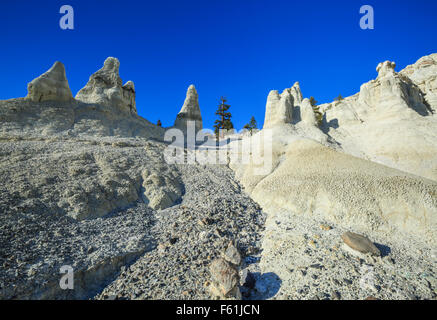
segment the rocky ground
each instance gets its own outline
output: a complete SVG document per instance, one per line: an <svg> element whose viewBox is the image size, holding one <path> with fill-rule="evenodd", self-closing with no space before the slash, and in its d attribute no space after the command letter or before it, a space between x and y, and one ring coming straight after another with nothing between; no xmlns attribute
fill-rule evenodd
<svg viewBox="0 0 437 320"><path fill-rule="evenodd" d="M183 165L165 166L159 161L164 145L135 139L80 139L59 137L49 140L42 138L31 139L4 137L0 145L2 152L1 166L2 186L0 236L1 258L1 295L2 299L53 298L124 298L159 299L208 298L209 294L204 286L210 277L208 270L211 261L221 253L229 241L236 242L244 255L258 254L265 217L259 206L242 191L231 170L225 166ZM70 265L74 268L76 289L72 292L60 290L58 285L60 277L59 268L63 265ZM166 179L171 176L181 196L168 205L166 196L176 194ZM156 210L149 207L155 203Z"/></svg>
<svg viewBox="0 0 437 320"><path fill-rule="evenodd" d="M121 273L119 277L95 298L101 299L116 298L139 299L207 299L212 297L206 288L210 280L209 267L212 261L224 251L229 241L236 241L244 256L250 257L259 253L261 244L261 233L263 229L265 217L257 204L241 191L239 186L233 179L233 173L227 168L214 166L201 168L194 166L180 166L185 178L186 193L181 204L156 213L155 217L157 221L152 229L152 233L158 244L156 249L146 253L132 265Z"/></svg>
<svg viewBox="0 0 437 320"><path fill-rule="evenodd" d="M339 225L328 222L321 216L294 215L284 211L268 215L262 249L262 256L259 267L262 274L269 275L255 284L258 289L255 298L294 299L365 299L369 297L380 299L399 299L403 300L420 299L435 299L437 295L437 283L435 275L437 262L437 251L417 238L402 234L393 234L389 236L383 236L379 233L369 232L365 235L374 242L381 253L381 257L363 254L349 248L342 239L341 235L350 230Z"/></svg>

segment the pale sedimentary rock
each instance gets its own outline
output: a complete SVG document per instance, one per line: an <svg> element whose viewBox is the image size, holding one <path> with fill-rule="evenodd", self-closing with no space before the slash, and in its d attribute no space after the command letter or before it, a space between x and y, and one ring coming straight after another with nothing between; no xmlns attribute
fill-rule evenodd
<svg viewBox="0 0 437 320"><path fill-rule="evenodd" d="M425 101L433 112L435 115L437 112L437 53L435 53L430 55L422 57L414 64L408 66L399 73L404 75L411 79L420 89L423 92Z"/></svg>
<svg viewBox="0 0 437 320"><path fill-rule="evenodd" d="M381 77L388 75L394 76L395 75L395 71L394 70L396 66L395 62L391 62L387 60L387 61L379 63L376 69L376 70L378 73L378 78Z"/></svg>
<svg viewBox="0 0 437 320"><path fill-rule="evenodd" d="M271 90L267 98L266 109L264 124L263 128L270 128L281 125L291 123L292 118L293 104L293 97L289 89L285 89L281 94L276 90Z"/></svg>
<svg viewBox="0 0 437 320"><path fill-rule="evenodd" d="M343 150L349 154L387 165L401 170L435 180L437 179L437 145L435 137L437 130L437 123L432 113L432 103L437 73L436 54L421 59L415 64L410 66L398 73L394 70L395 63L387 61L379 64L377 68L378 74L377 78L361 85L360 92L343 100L321 106L320 109L324 111L324 125L330 136L342 145ZM415 79L414 82L409 76Z"/></svg>
<svg viewBox="0 0 437 320"><path fill-rule="evenodd" d="M316 119L314 111L309 99L305 98L300 104L300 117L302 122L309 125L316 125Z"/></svg>
<svg viewBox="0 0 437 320"><path fill-rule="evenodd" d="M263 128L271 128L281 126L285 124L294 124L301 123L306 125L315 126L316 124L316 118L309 99L303 99L299 83L298 81L290 88L285 88L281 94L275 90L270 91L267 100L264 124Z"/></svg>
<svg viewBox="0 0 437 320"><path fill-rule="evenodd" d="M396 65L394 62L386 61L377 65L378 78L362 85L360 91L357 102L370 109L363 112L365 117L369 111L377 111L371 113L370 116L376 116L380 118L387 117L397 117L408 118L412 116L423 115L427 115L429 112L426 107L423 95L418 87L407 77L400 74L396 73L394 69Z"/></svg>
<svg viewBox="0 0 437 320"><path fill-rule="evenodd" d="M67 79L64 65L60 62L55 62L53 66L46 72L37 78L32 81L28 84L28 92L27 99L36 102L52 101L67 102L73 100L73 98Z"/></svg>
<svg viewBox="0 0 437 320"><path fill-rule="evenodd" d="M294 99L294 105L298 105L303 101L303 97L301 91L299 82L295 82L291 89L290 87L290 92Z"/></svg>
<svg viewBox="0 0 437 320"><path fill-rule="evenodd" d="M187 91L185 100L183 105L181 109L176 118L174 125L175 127L183 130L187 130L187 122L194 122L195 130L196 132L201 131L203 127L201 114L198 99L198 94L196 90L194 85L190 85Z"/></svg>
<svg viewBox="0 0 437 320"><path fill-rule="evenodd" d="M76 96L77 100L87 103L103 105L104 106L115 107L121 110L136 114L135 91L134 85L132 81L128 81L125 85L122 84L122 80L119 75L119 69L120 63L118 59L110 57L105 60L103 67L92 75L85 87L80 90Z"/></svg>

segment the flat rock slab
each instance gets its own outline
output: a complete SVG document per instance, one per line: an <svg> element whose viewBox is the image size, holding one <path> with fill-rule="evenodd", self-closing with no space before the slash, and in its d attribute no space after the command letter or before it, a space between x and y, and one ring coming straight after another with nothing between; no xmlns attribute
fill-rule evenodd
<svg viewBox="0 0 437 320"><path fill-rule="evenodd" d="M380 252L378 248L366 237L362 235L351 232L345 232L342 236L343 242L351 248L362 253L372 253L370 254L375 255L379 256Z"/></svg>

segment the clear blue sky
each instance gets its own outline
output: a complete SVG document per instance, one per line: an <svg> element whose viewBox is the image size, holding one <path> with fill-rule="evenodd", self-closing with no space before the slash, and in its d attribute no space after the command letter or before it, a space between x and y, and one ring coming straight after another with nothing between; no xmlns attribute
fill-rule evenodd
<svg viewBox="0 0 437 320"><path fill-rule="evenodd" d="M283 90L299 80L304 97L314 96L319 103L332 101L338 94L347 96L358 92L361 84L376 77L375 65L384 60L394 60L399 70L423 56L437 51L437 1L433 0L360 0L334 1L290 0L282 1L268 0L136 1L94 0L32 1L0 0L0 99L25 96L27 83L44 72L57 60L65 64L68 78L73 95L85 85L90 75L101 67L105 58L109 56L118 57L121 63L120 72L123 81L134 80L137 92L137 107L140 115L153 122L161 119L164 126L170 126L181 107L189 84L194 84L198 91L204 126L211 127L215 118L214 114L219 96L228 97L235 127L240 128L254 115L261 126L264 118L266 97L271 89ZM375 11L375 30L361 30L359 26L359 8L366 3L372 5ZM74 7L75 13L75 30L61 30L59 26L59 8L66 3Z"/></svg>

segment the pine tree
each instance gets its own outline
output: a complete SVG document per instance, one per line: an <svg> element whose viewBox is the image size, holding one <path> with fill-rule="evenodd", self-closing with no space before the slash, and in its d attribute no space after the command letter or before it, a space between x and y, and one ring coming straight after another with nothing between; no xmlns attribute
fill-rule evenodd
<svg viewBox="0 0 437 320"><path fill-rule="evenodd" d="M335 101L342 101L344 99L341 94L336 98L335 97Z"/></svg>
<svg viewBox="0 0 437 320"><path fill-rule="evenodd" d="M233 123L232 125L231 118L232 116L230 112L228 112L230 105L226 104L227 101L225 97L221 97L220 99L220 103L216 112L214 113L220 118L216 120L214 126L215 130L214 130L218 141L219 138L220 130L220 129L229 130L234 128Z"/></svg>
<svg viewBox="0 0 437 320"><path fill-rule="evenodd" d="M314 97L311 96L310 99L310 103L312 107L315 114L316 119L317 123L317 124L320 128L323 122L323 115L320 111L320 109L318 105L317 106L317 102Z"/></svg>
<svg viewBox="0 0 437 320"><path fill-rule="evenodd" d="M311 96L309 100L310 100L310 103L312 107L313 107L317 106L317 102L313 96Z"/></svg>
<svg viewBox="0 0 437 320"><path fill-rule="evenodd" d="M157 121L157 126L162 127L162 124L160 120Z"/></svg>
<svg viewBox="0 0 437 320"><path fill-rule="evenodd" d="M257 129L257 123L254 117L255 116L252 116L250 122L243 127L245 129L249 130L251 135L252 135L253 130L256 129Z"/></svg>

